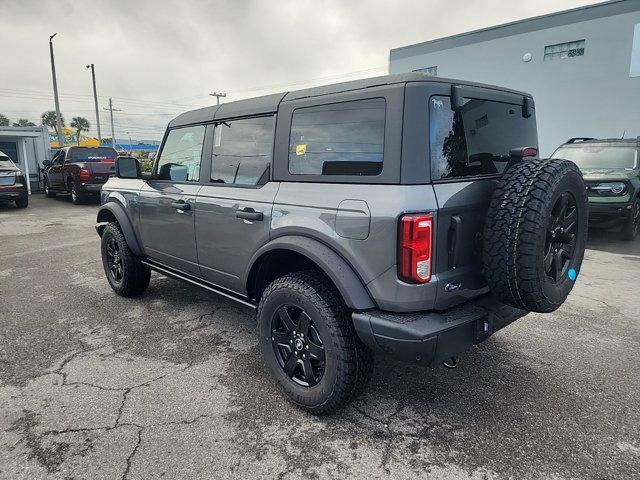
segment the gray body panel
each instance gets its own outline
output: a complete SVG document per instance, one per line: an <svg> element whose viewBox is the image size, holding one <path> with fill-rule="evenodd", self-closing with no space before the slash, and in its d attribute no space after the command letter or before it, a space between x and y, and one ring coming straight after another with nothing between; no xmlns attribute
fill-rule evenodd
<svg viewBox="0 0 640 480"><path fill-rule="evenodd" d="M197 184L179 183L161 180L150 180L144 184L140 191L138 202L140 238L147 256L162 263L190 274L200 276L196 246L195 233L196 195L201 187ZM183 202L190 205L189 210L181 210L171 207L174 202Z"/></svg>
<svg viewBox="0 0 640 480"><path fill-rule="evenodd" d="M196 201L195 229L201 275L205 279L230 290L244 294L246 293L246 281L244 277L246 266L258 249L269 242L272 205L279 186L279 182L270 182L258 188L243 188L230 186L204 185L199 192ZM252 209L263 215L263 220L247 220L236 217L237 210Z"/></svg>

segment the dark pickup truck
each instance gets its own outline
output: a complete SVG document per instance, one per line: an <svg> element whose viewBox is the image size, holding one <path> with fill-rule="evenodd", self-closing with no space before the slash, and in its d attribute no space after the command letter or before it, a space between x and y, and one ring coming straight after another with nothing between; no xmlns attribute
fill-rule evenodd
<svg viewBox="0 0 640 480"><path fill-rule="evenodd" d="M115 149L108 147L89 147L73 146L60 149L53 157L51 161L45 160L43 163L45 192L47 197L54 197L58 194L70 194L73 204L80 204L91 194L99 194L102 186L114 172L114 162L117 155Z"/></svg>

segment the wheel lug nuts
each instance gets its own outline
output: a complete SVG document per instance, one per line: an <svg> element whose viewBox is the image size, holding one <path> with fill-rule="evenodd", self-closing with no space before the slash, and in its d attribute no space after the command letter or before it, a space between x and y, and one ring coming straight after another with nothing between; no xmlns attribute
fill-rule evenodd
<svg viewBox="0 0 640 480"><path fill-rule="evenodd" d="M307 358L306 357L306 354L303 354L303 359Z"/></svg>
<svg viewBox="0 0 640 480"><path fill-rule="evenodd" d="M289 340L291 341L288 343L293 344L293 340Z"/></svg>
<svg viewBox="0 0 640 480"><path fill-rule="evenodd" d="M304 347L308 350L309 349L309 345L307 345Z"/></svg>

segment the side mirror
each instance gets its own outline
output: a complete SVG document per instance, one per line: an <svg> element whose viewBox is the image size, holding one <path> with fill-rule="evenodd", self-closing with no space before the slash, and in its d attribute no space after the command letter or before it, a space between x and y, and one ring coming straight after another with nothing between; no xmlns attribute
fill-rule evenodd
<svg viewBox="0 0 640 480"><path fill-rule="evenodd" d="M121 178L137 179L141 178L141 170L139 162L136 158L132 157L124 156L118 156L115 161L115 173L116 177Z"/></svg>
<svg viewBox="0 0 640 480"><path fill-rule="evenodd" d="M50 167L52 164L53 163L49 160L43 160L42 163L43 166L46 167Z"/></svg>

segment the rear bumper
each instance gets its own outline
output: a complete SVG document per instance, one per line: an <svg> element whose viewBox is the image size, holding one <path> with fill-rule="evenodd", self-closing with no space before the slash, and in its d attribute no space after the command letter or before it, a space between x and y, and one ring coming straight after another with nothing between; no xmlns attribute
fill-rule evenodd
<svg viewBox="0 0 640 480"><path fill-rule="evenodd" d="M356 331L361 340L372 349L384 352L400 360L425 365L437 365L447 359L465 351L475 344L481 343L497 331L528 313L503 304L489 294L445 311L431 311L408 313L396 313L373 310L352 313L352 317Z"/></svg>
<svg viewBox="0 0 640 480"><path fill-rule="evenodd" d="M99 193L104 183L82 183L80 184L79 185L79 190L82 191L89 193Z"/></svg>
<svg viewBox="0 0 640 480"><path fill-rule="evenodd" d="M26 189L22 187L0 187L0 200L16 200L27 197L28 193Z"/></svg>

